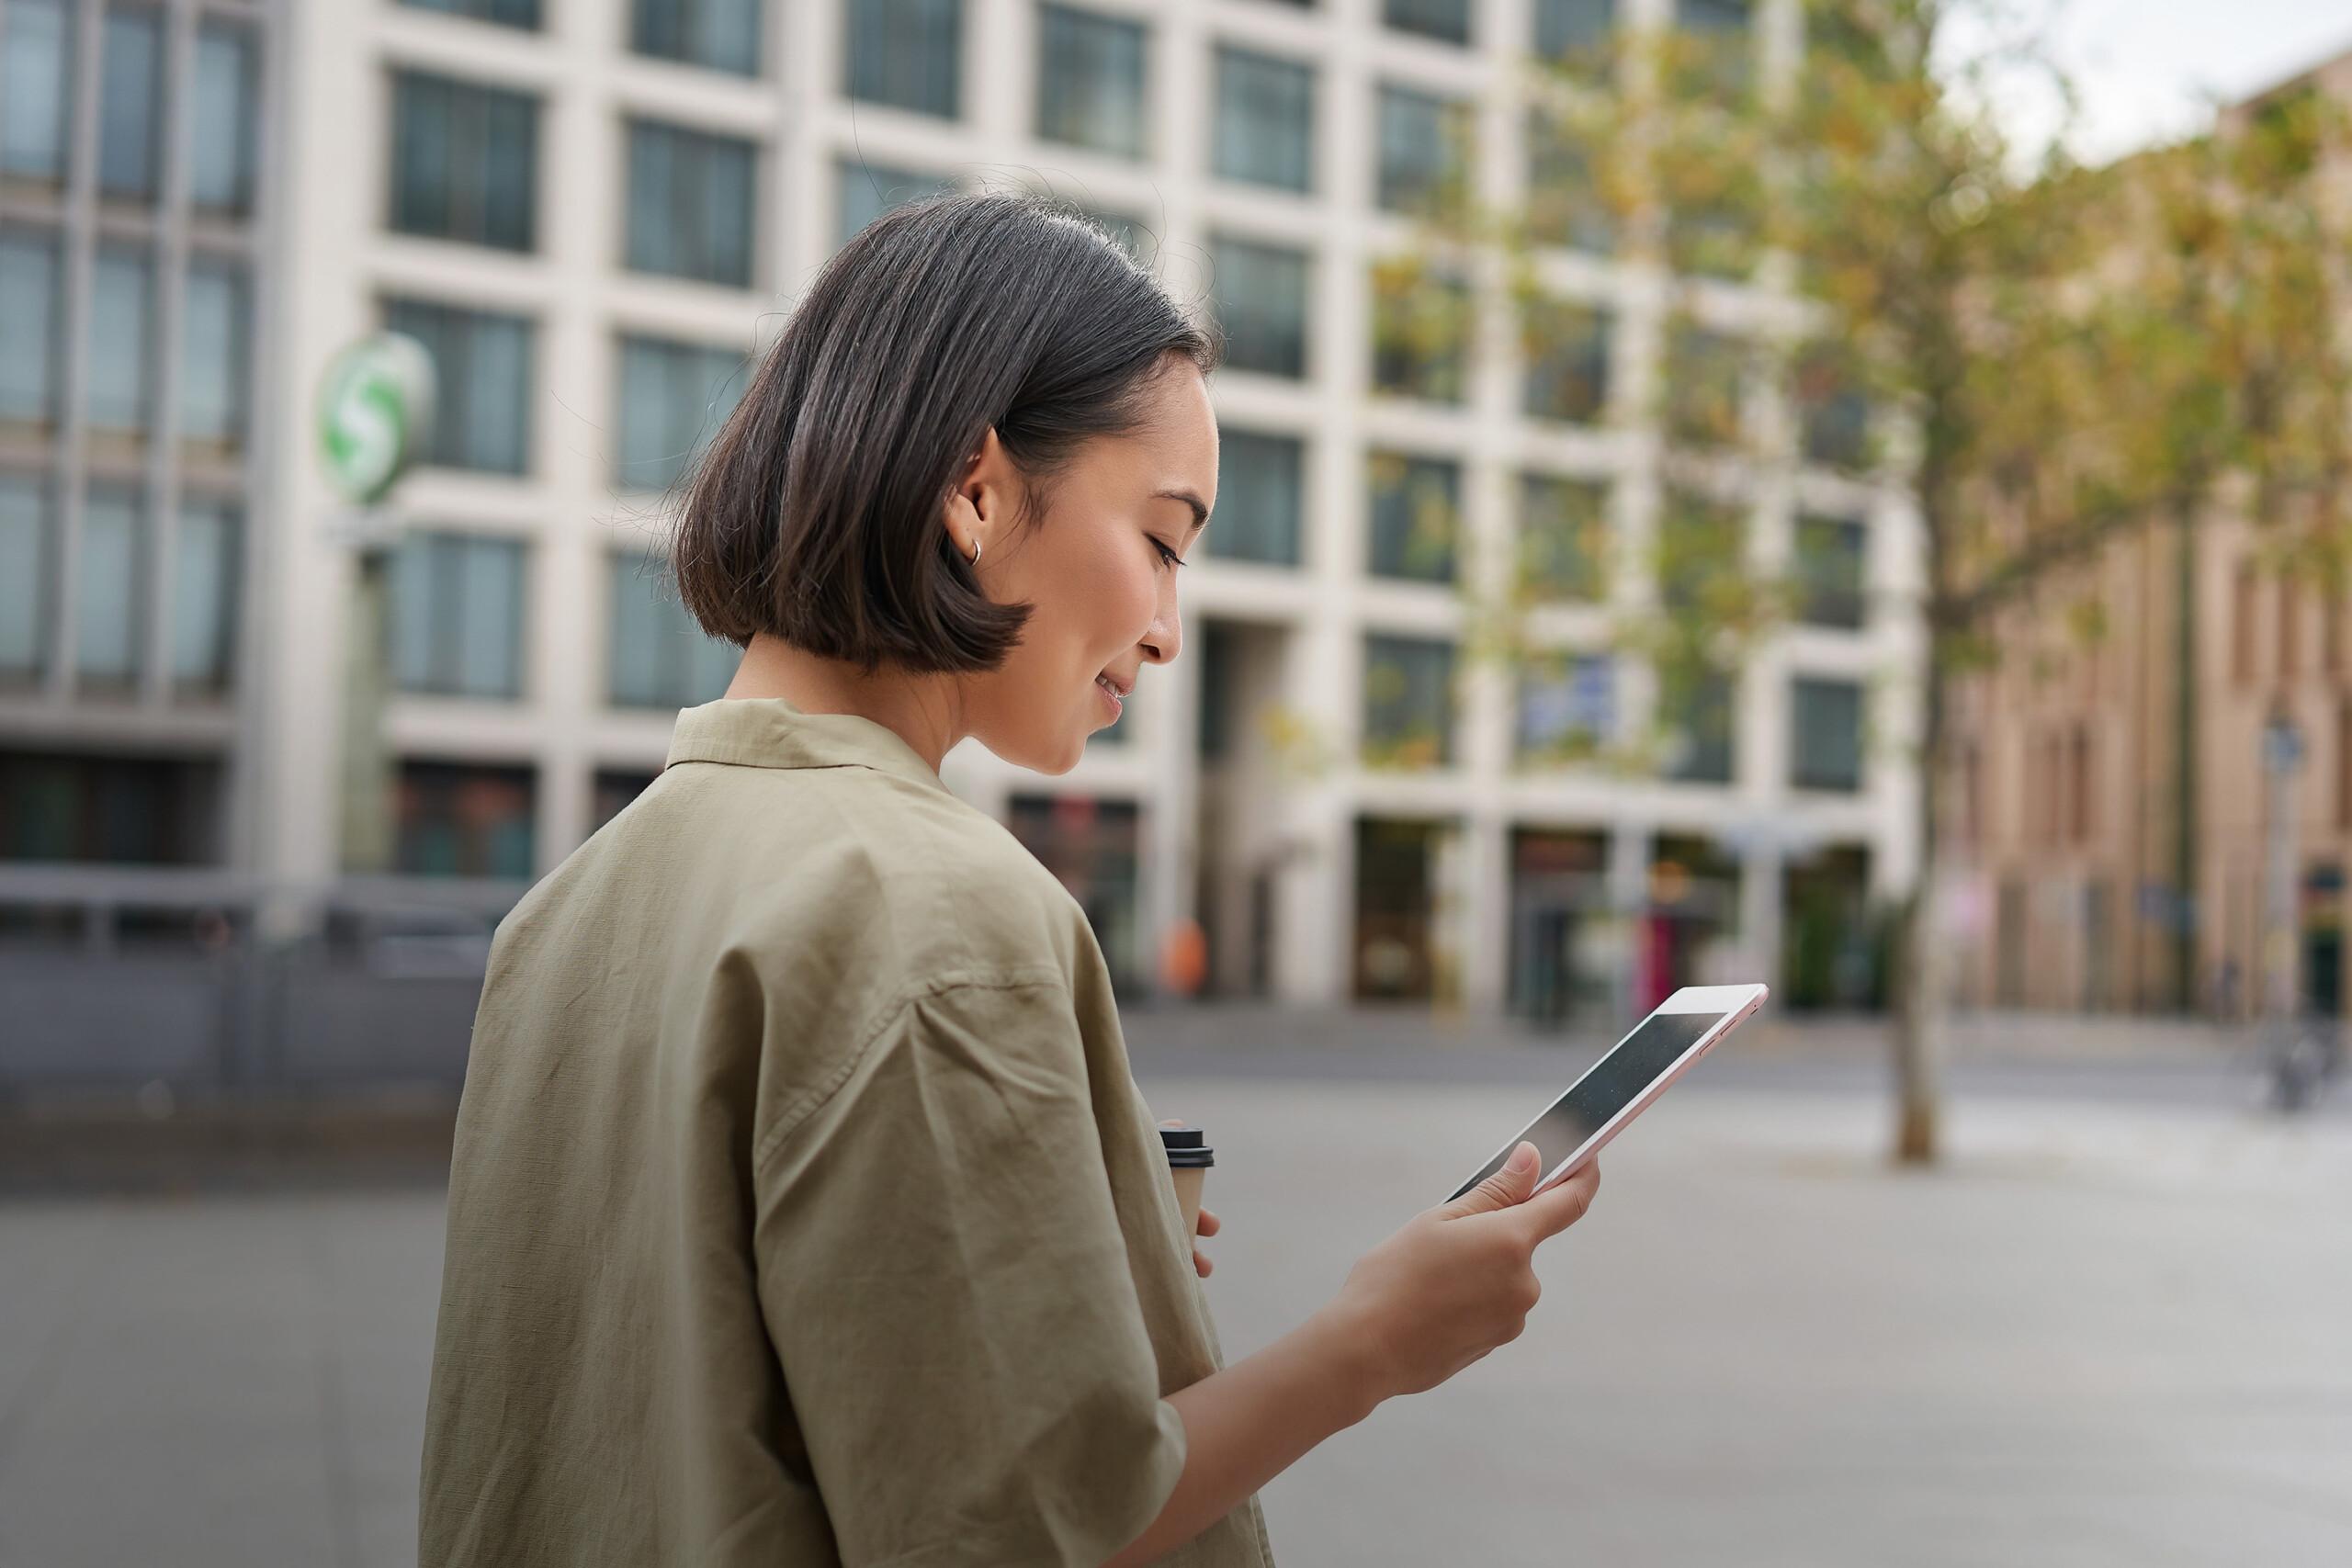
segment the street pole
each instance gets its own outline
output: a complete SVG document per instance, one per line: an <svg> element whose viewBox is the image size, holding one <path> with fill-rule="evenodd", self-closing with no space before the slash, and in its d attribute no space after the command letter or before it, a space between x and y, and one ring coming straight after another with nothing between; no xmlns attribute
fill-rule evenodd
<svg viewBox="0 0 2352 1568"><path fill-rule="evenodd" d="M2282 705L2275 705L2263 730L2262 762L2266 779L2267 809L2263 918L2259 949L2264 1032L2267 1043L2276 1051L2284 1047L2292 1030L2296 996L2296 955L2294 950L2294 871L2297 856L2293 783L2303 755L2301 736Z"/></svg>
<svg viewBox="0 0 2352 1568"><path fill-rule="evenodd" d="M389 639L390 548L382 543L361 543L353 547L341 741L341 863L345 874L379 874L392 870L394 827L390 749L385 738L383 719L391 687Z"/></svg>
<svg viewBox="0 0 2352 1568"><path fill-rule="evenodd" d="M417 460L433 416L436 372L427 349L413 337L386 332L352 344L332 362L322 386L319 411L320 450L330 481L349 507L328 520L328 537L349 550L352 560L338 755L341 871L347 874L378 874L392 870L395 834L391 757L382 724L392 685L389 642L390 558L400 534L400 519L384 504L403 474Z"/></svg>

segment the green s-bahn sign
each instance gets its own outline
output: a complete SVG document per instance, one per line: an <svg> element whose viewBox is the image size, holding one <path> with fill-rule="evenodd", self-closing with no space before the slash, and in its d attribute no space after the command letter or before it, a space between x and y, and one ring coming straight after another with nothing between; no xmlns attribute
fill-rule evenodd
<svg viewBox="0 0 2352 1568"><path fill-rule="evenodd" d="M380 502L415 459L433 416L435 373L430 355L415 338L386 332L353 343L335 356L322 380L318 407L319 446L331 484L346 502L364 509Z"/></svg>

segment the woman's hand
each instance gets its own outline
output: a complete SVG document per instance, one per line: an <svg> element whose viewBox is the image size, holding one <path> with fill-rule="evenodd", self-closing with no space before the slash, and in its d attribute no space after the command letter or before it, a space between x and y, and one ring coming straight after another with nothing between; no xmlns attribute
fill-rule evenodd
<svg viewBox="0 0 2352 1568"><path fill-rule="evenodd" d="M1331 1306L1347 1343L1361 1348L1371 1367L1371 1383L1380 1398L1425 1392L1521 1334L1542 1290L1532 1261L1538 1246L1573 1225L1586 1213L1599 1184L1598 1159L1544 1192L1530 1194L1539 1179L1540 1156L1533 1145L1523 1142L1513 1150L1531 1156L1523 1169L1507 1164L1461 1197L1421 1213L1357 1262Z"/></svg>

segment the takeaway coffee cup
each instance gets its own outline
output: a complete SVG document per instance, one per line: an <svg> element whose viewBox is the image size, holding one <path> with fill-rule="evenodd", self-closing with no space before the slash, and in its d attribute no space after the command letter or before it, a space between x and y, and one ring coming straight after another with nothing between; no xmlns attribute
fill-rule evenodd
<svg viewBox="0 0 2352 1568"><path fill-rule="evenodd" d="M1172 1180L1185 1220L1188 1236L1197 1239L1199 1213L1205 1176L1214 1164L1214 1154L1201 1129L1188 1127L1179 1120L1161 1123L1159 1131L1170 1165Z"/></svg>

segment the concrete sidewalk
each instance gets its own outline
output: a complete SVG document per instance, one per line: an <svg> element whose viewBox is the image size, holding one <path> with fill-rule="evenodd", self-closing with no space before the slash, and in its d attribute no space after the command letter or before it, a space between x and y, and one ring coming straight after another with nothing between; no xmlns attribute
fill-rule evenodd
<svg viewBox="0 0 2352 1568"><path fill-rule="evenodd" d="M1525 1335L1430 1393L1392 1403L1277 1479L1264 1499L1283 1568L1538 1564L2130 1568L2225 1562L2342 1568L2352 1537L2352 1127L2336 1119L2281 1123L2224 1108L1968 1099L1954 1105L1950 1164L1932 1175L1888 1173L1877 1096L1718 1088L1672 1095L1610 1149L1594 1213L1538 1257L1546 1292ZM409 1190L15 1201L0 1216L0 1566L291 1564L369 1568L413 1562L414 1488L442 1242L439 1192ZM1233 1359L1283 1334L1339 1288L1353 1260L1472 1170L1532 1110L1528 1086L1145 1076L1153 1111L1206 1126L1219 1153L1209 1200L1225 1220L1207 1291Z"/></svg>

